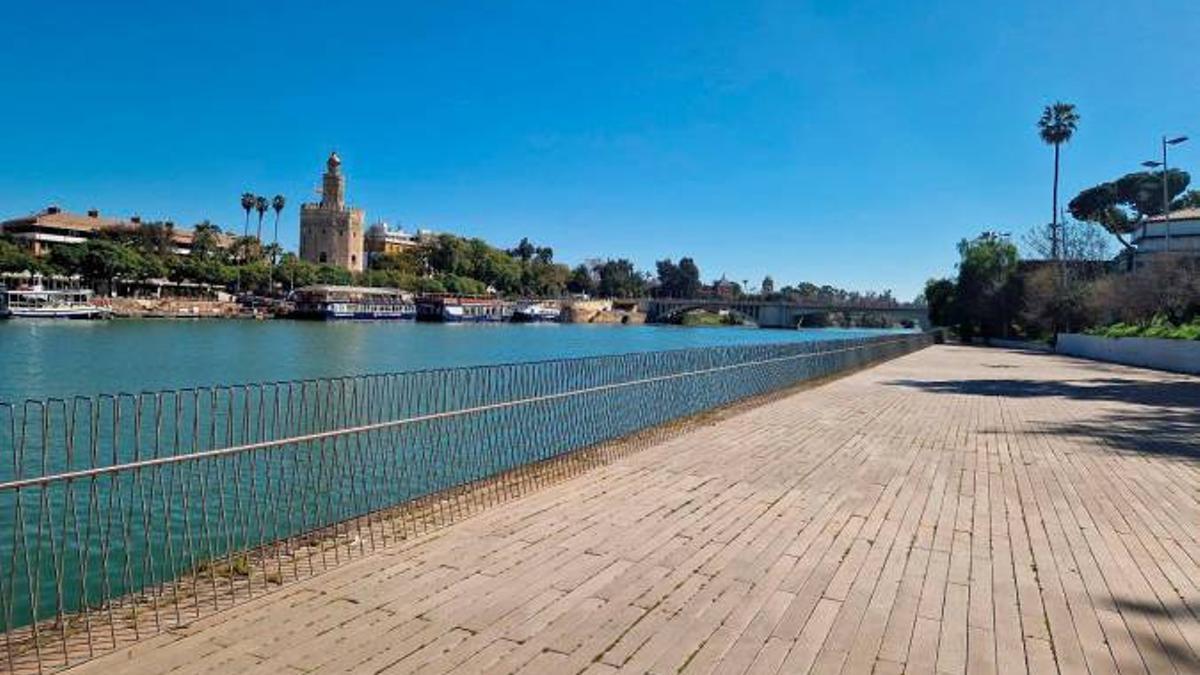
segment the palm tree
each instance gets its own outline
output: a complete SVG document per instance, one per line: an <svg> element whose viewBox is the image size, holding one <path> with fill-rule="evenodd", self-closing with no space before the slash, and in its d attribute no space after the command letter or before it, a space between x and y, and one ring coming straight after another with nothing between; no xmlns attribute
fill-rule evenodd
<svg viewBox="0 0 1200 675"><path fill-rule="evenodd" d="M278 194L272 198L272 207L275 214L274 233L273 242L274 250L272 254L272 266L276 263L275 253L278 249L278 229L280 214L286 204L285 196Z"/></svg>
<svg viewBox="0 0 1200 675"><path fill-rule="evenodd" d="M255 208L256 198L254 194L246 192L241 195L241 205L245 212L245 220L243 236L248 236L248 225L250 212Z"/></svg>
<svg viewBox="0 0 1200 675"><path fill-rule="evenodd" d="M1039 134L1044 142L1054 147L1053 211L1051 228L1052 246L1052 258L1058 259L1060 255L1060 239L1058 229L1058 209L1057 205L1058 191L1060 146L1071 139L1077 127L1079 117L1074 104L1057 102L1045 107L1038 122Z"/></svg>
<svg viewBox="0 0 1200 675"><path fill-rule="evenodd" d="M270 207L268 200L262 196L256 196L254 207L258 215L258 226L256 236L257 241L261 244L261 230L263 217Z"/></svg>

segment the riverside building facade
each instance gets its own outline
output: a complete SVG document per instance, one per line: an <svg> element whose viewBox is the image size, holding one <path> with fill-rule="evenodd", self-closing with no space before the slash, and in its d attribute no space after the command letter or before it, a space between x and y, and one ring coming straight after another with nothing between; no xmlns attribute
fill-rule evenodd
<svg viewBox="0 0 1200 675"><path fill-rule="evenodd" d="M53 247L79 245L107 234L135 231L143 227L163 227L170 239L174 254L187 255L191 252L194 239L194 231L176 228L170 223L143 223L141 217L133 216L127 219L101 216L98 210L92 209L83 214L73 213L63 210L54 204L37 213L0 222L0 232L11 237L14 241L36 256L48 255ZM232 237L220 233L216 238L217 246L226 247L232 245Z"/></svg>

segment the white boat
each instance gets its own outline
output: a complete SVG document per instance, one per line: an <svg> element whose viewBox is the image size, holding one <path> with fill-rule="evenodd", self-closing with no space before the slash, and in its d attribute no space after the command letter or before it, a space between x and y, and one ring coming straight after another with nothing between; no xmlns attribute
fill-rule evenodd
<svg viewBox="0 0 1200 675"><path fill-rule="evenodd" d="M552 307L536 303L521 303L516 306L511 318L511 322L524 323L555 322L559 320L561 315L561 310L556 307Z"/></svg>
<svg viewBox="0 0 1200 675"><path fill-rule="evenodd" d="M92 304L93 291L89 289L46 289L38 278L30 287L6 290L4 292L8 315L14 318L57 318L80 319L108 318L111 314L111 309Z"/></svg>

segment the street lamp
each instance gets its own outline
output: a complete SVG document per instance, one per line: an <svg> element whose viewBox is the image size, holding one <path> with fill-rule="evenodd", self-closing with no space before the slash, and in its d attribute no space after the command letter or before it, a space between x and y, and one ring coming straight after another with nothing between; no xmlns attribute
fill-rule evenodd
<svg viewBox="0 0 1200 675"><path fill-rule="evenodd" d="M1188 136L1180 136L1168 139L1164 134L1162 138L1162 161L1148 161L1142 162L1142 166L1149 168L1156 168L1161 167L1162 173L1162 197L1165 246L1166 251L1170 252L1170 215L1169 200L1167 151L1168 147L1180 144L1188 140Z"/></svg>

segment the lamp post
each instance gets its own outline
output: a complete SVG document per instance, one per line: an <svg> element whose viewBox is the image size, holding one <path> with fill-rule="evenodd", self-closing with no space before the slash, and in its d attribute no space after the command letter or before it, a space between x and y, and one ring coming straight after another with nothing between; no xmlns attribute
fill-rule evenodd
<svg viewBox="0 0 1200 675"><path fill-rule="evenodd" d="M1180 144L1188 140L1188 136L1180 136L1173 138L1168 138L1164 135L1162 139L1162 161L1146 161L1141 164L1148 168L1154 168L1161 167L1162 173L1162 192L1165 250L1170 252L1170 218L1167 153L1168 147Z"/></svg>

